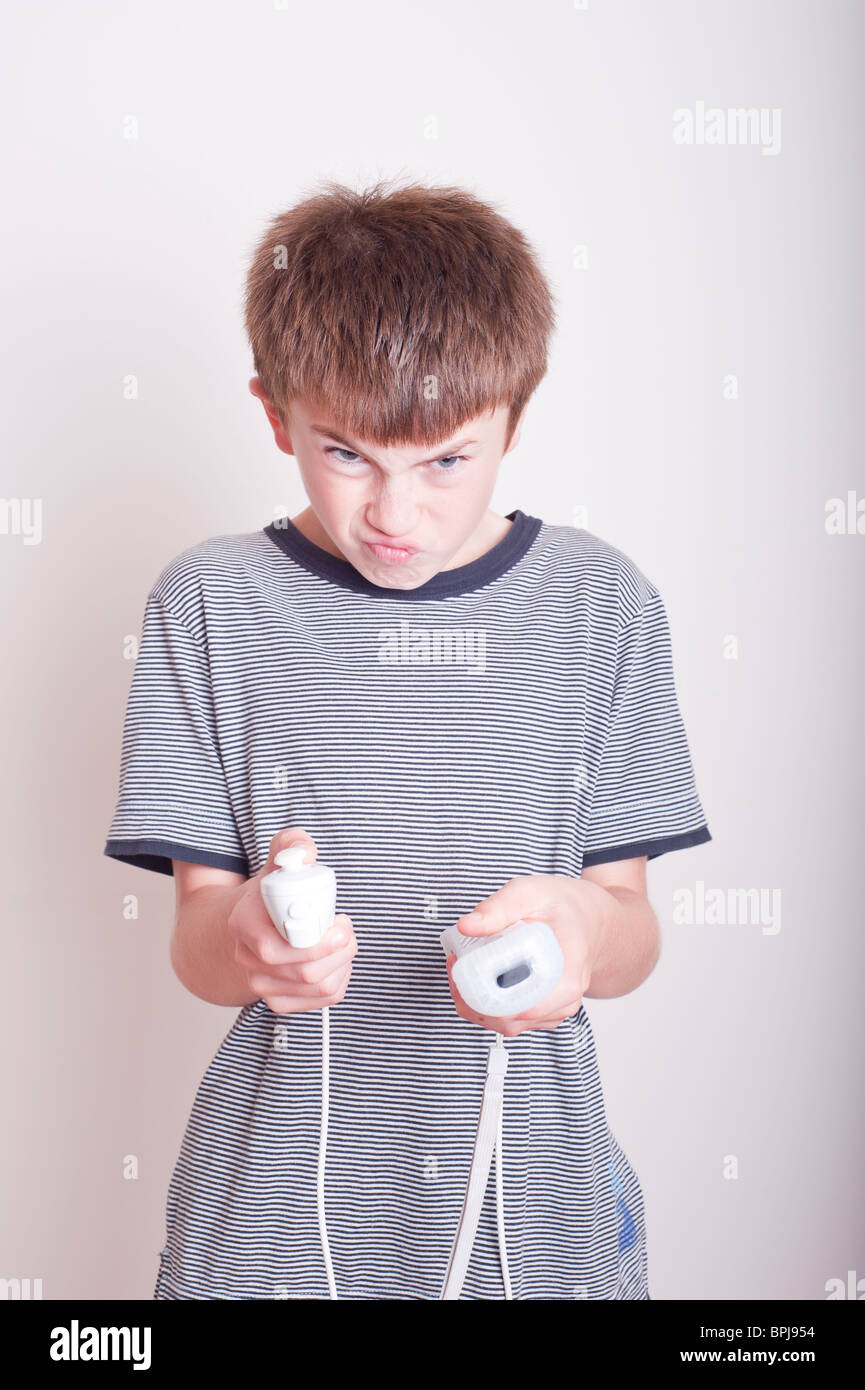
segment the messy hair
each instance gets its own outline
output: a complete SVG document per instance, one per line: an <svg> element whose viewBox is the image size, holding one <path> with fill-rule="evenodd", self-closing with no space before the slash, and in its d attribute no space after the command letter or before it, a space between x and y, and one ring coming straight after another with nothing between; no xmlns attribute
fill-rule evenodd
<svg viewBox="0 0 865 1390"><path fill-rule="evenodd" d="M245 315L256 375L284 423L292 399L301 398L330 410L351 436L385 446L435 444L451 436L468 420L508 405L507 445L524 407L547 371L547 344L556 320L550 290L529 242L508 220L464 189L411 183L393 189L383 180L362 192L328 181L319 192L273 218L253 253L246 286Z"/></svg>

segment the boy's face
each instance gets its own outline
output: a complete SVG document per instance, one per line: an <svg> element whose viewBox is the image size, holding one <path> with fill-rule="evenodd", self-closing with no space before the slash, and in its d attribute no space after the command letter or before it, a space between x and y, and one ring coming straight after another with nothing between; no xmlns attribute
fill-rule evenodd
<svg viewBox="0 0 865 1390"><path fill-rule="evenodd" d="M415 589L439 572L473 561L503 537L502 519L488 510L501 457L519 442L522 416L506 451L507 406L467 422L450 438L433 447L409 446L378 447L372 442L350 437L326 411L300 399L291 403L284 423L254 376L249 389L262 400L279 448L296 456L313 517L304 514L301 529L314 543L346 560L374 585L399 589Z"/></svg>

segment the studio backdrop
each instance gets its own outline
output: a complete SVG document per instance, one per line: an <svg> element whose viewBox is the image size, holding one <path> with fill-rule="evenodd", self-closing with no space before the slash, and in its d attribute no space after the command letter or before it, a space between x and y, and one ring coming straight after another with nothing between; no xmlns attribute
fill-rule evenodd
<svg viewBox="0 0 865 1390"><path fill-rule="evenodd" d="M279 451L247 384L253 369L241 314L248 259L267 219L331 179L359 188L383 178L461 185L497 207L534 245L558 303L549 372L530 404L519 446L503 460L492 507L590 531L630 555L665 598L678 693L711 841L649 863L649 894L662 928L662 959L641 988L621 998L589 1001L610 1123L643 1184L653 1299L863 1297L865 1282L862 1199L862 618L865 481L862 464L863 8L849 0L659 0L397 3L59 3L7 6L3 22L4 448L0 540L5 628L2 698L4 809L3 1212L0 1271L9 1297L150 1299L164 1232L166 1190L198 1082L238 1012L193 998L171 971L174 882L103 855L115 800L123 719L147 593L168 560L206 537L254 531L307 505L294 460Z"/></svg>

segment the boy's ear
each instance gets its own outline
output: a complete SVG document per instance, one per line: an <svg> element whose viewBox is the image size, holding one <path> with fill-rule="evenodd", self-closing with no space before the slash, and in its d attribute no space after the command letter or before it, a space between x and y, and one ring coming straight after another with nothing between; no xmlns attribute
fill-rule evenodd
<svg viewBox="0 0 865 1390"><path fill-rule="evenodd" d="M266 414L273 430L275 441L280 450L293 456L294 451L288 431L282 421L278 412L266 394L258 376L253 376L249 382L249 389L251 393L261 400Z"/></svg>

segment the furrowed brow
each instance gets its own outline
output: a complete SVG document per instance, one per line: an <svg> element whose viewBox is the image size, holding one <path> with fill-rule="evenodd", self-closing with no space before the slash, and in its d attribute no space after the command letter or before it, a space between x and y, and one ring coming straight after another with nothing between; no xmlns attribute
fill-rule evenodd
<svg viewBox="0 0 865 1390"><path fill-rule="evenodd" d="M325 425L311 424L310 428L313 432L333 440L340 446L350 451L363 455L364 451ZM429 458L419 461L423 463L429 463L450 455L469 445L474 445L477 441L469 439L464 439L452 443L439 450L439 452Z"/></svg>

